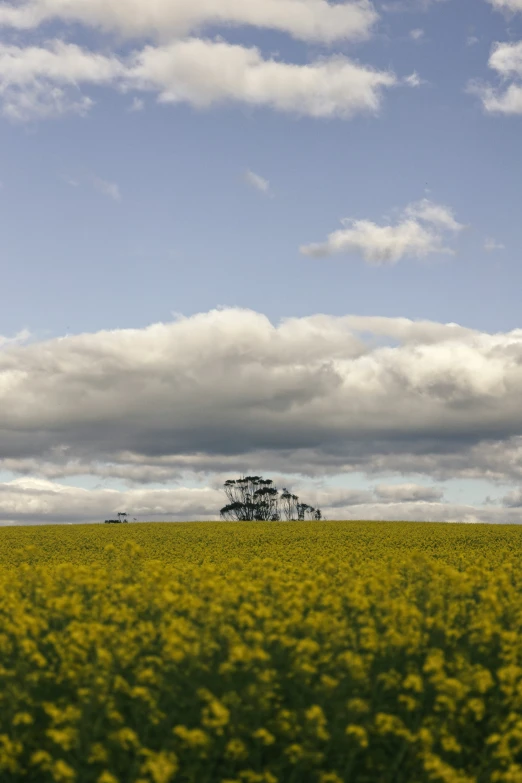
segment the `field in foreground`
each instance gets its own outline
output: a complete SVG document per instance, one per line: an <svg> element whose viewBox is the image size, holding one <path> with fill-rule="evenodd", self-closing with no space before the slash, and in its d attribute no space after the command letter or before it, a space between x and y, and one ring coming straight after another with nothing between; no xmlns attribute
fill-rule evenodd
<svg viewBox="0 0 522 783"><path fill-rule="evenodd" d="M446 783L522 783L522 528L510 526L328 522L320 523L218 523L58 526L0 529L0 781L101 783L414 783L437 780Z"/></svg>

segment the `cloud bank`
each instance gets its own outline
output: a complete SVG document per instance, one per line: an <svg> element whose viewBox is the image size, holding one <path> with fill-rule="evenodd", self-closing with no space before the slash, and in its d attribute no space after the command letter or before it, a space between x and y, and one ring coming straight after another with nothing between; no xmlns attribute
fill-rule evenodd
<svg viewBox="0 0 522 783"><path fill-rule="evenodd" d="M146 489L122 491L107 489L89 490L36 479L17 479L0 485L0 526L23 524L61 524L102 522L106 518L115 518L120 511L126 511L130 518L138 521L213 521L219 519L219 510L226 501L224 493L216 488L196 488ZM306 491L302 497L320 507L328 519L365 520L516 523L520 522L521 496L515 492L506 498L506 507L480 507L445 503L431 500L428 488L392 491L394 487L382 488L377 492ZM427 500L417 499L426 494ZM401 492L407 496L401 500Z"/></svg>
<svg viewBox="0 0 522 783"><path fill-rule="evenodd" d="M220 309L143 328L104 331L30 343L27 333L0 340L0 468L31 481L56 482L72 476L98 476L101 481L117 479L147 496L147 501L132 502L148 514L159 490L150 486L180 484L191 476L208 482L212 477L250 472L306 476L305 483L344 473L363 472L367 477L413 475L437 481L455 478L472 478L512 485L522 479L522 330L490 334L451 324L396 318L322 315L285 319L275 326L260 313L239 309ZM423 503L425 514L449 514L436 487L383 484L381 480L374 495L356 495L358 513L370 514L369 504L388 518L394 502L403 515L405 503ZM35 485L2 484L10 503L0 514L10 520L24 498L31 499ZM192 518L211 506L190 506ZM349 505L334 503L337 519ZM88 505L91 494L75 489ZM118 506L123 496L114 496Z"/></svg>

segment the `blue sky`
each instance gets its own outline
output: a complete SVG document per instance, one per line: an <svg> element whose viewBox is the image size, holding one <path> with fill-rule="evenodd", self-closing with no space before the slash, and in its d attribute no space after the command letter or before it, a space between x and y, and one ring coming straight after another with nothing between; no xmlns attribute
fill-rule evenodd
<svg viewBox="0 0 522 783"><path fill-rule="evenodd" d="M218 26L211 14L190 26L184 13L203 4L154 0L152 22L135 16L130 0L115 1L110 25L99 2L36 0L28 3L0 3L0 202L2 218L0 335L11 340L24 329L31 333L0 350L5 440L0 455L0 518L5 523L66 520L57 499L79 487L81 512L70 507L71 521L95 521L106 507L134 504L143 518L210 518L223 476L250 468L291 481L327 506L336 492L329 517L490 519L517 521L522 425L516 409L522 341L520 315L522 225L520 218L522 79L522 4L517 0L442 0L426 2L338 4L374 22L343 34L328 22L334 6L320 0L293 0L264 5L263 27L258 23L260 0L246 0ZM337 396L305 412L306 424L284 444L279 424L268 415L281 363L252 346L244 348L241 315L249 310L277 325L290 317L303 325L318 314L328 318L305 345L288 337L286 366L300 372L313 342L316 362L324 361L344 378ZM233 355L279 368L263 401L226 399L245 414L230 454L217 446L230 432L217 415L202 435L175 394L190 378L212 410L213 387L202 366L183 361L172 376L182 342L193 363L215 349L215 372L226 374L228 355L213 338L230 308L238 308L224 327ZM120 413L145 361L132 351L132 335L163 322L173 329L162 355L169 373L151 372L163 393L165 432L145 418L129 448L142 473L130 480L117 429L141 420L140 410L129 403L127 423ZM344 408L354 370L337 344L336 318L369 316L355 331L375 348L375 339L392 354L374 354L387 368L365 424L348 423L340 441L326 423L334 405L342 423L350 419ZM458 349L444 337L407 338L426 352L409 354L407 371L395 319L428 322L464 326ZM416 425L386 409L386 384L391 395L411 393L411 409L432 402ZM71 458L106 466L100 474L74 473L51 449L66 444ZM349 495L383 485L403 487L393 502ZM375 88L357 81L366 68L395 83ZM171 477L151 478L159 456L176 464ZM300 470L302 449L315 453L319 475ZM298 375L290 383L289 412L299 403ZM249 69L240 58L257 47L258 65ZM307 87L296 86L310 67L318 69ZM124 392L113 378L118 366L127 380ZM445 409L438 390L451 377ZM178 314L186 318L186 332L175 331ZM201 488L210 486L211 502L202 501ZM367 379L358 394L374 394ZM154 408L160 398L153 395L142 402ZM69 385L81 363L83 379ZM333 445L348 458L331 459ZM273 79L270 62L284 66ZM375 316L389 320L375 332ZM369 457L384 454L380 468ZM404 381L394 385L398 366ZM484 507L486 495L499 502ZM180 474L179 457L189 460ZM189 458L197 452L206 466ZM100 401L99 417L90 403Z"/></svg>

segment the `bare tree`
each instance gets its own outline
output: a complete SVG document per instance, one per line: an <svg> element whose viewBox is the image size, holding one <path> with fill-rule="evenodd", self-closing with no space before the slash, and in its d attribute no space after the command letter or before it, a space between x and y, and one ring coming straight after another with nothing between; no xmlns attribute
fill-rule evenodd
<svg viewBox="0 0 522 783"><path fill-rule="evenodd" d="M281 496L273 481L259 476L248 476L235 480L227 480L224 485L224 490L229 503L220 510L220 515L222 519L230 521L279 521L282 517L286 520L322 519L321 512L304 503L300 503L297 495L291 494L285 487Z"/></svg>

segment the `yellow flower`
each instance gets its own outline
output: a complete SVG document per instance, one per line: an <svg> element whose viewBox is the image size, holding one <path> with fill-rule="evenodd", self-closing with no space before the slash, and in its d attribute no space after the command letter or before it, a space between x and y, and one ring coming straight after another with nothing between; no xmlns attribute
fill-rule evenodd
<svg viewBox="0 0 522 783"><path fill-rule="evenodd" d="M107 762L109 757L106 748L100 743L94 743L91 748L90 753L88 757L88 763L92 764L97 763L103 763Z"/></svg>
<svg viewBox="0 0 522 783"><path fill-rule="evenodd" d="M64 761L60 759L52 763L51 772L54 781L58 783L69 783L72 781L76 780L76 774L73 768Z"/></svg>
<svg viewBox="0 0 522 783"><path fill-rule="evenodd" d="M174 777L179 765L178 760L175 754L170 752L162 751L155 753L149 750L145 750L141 753L146 756L146 760L141 767L140 772L149 774L153 783L169 783Z"/></svg>
<svg viewBox="0 0 522 783"><path fill-rule="evenodd" d="M225 750L225 757L236 760L245 760L248 756L248 751L246 745L239 739L235 738L230 740L227 744Z"/></svg>
<svg viewBox="0 0 522 783"><path fill-rule="evenodd" d="M29 713L25 712L21 712L14 715L13 724L14 726L21 725L31 725L34 721L33 717Z"/></svg>
<svg viewBox="0 0 522 783"><path fill-rule="evenodd" d="M23 751L23 747L21 743L13 740L3 733L0 737L0 770L6 770L14 773L18 770L19 766L18 760Z"/></svg>
<svg viewBox="0 0 522 783"><path fill-rule="evenodd" d="M364 748L368 747L368 735L366 730L362 726L351 724L349 724L346 728L345 732L347 736L353 739L359 747Z"/></svg>
<svg viewBox="0 0 522 783"><path fill-rule="evenodd" d="M305 717L307 721L313 728L316 737L322 740L327 740L331 737L326 729L327 721L322 708L318 705L314 705L305 711Z"/></svg>
<svg viewBox="0 0 522 783"><path fill-rule="evenodd" d="M109 771L103 771L97 779L97 783L120 783L119 779Z"/></svg>
<svg viewBox="0 0 522 783"><path fill-rule="evenodd" d="M276 738L269 731L264 728L260 728L252 733L253 738L260 740L262 744L268 746L274 744Z"/></svg>
<svg viewBox="0 0 522 783"><path fill-rule="evenodd" d="M285 754L293 764L295 764L302 759L305 754L303 747L300 744L294 743L285 749Z"/></svg>

